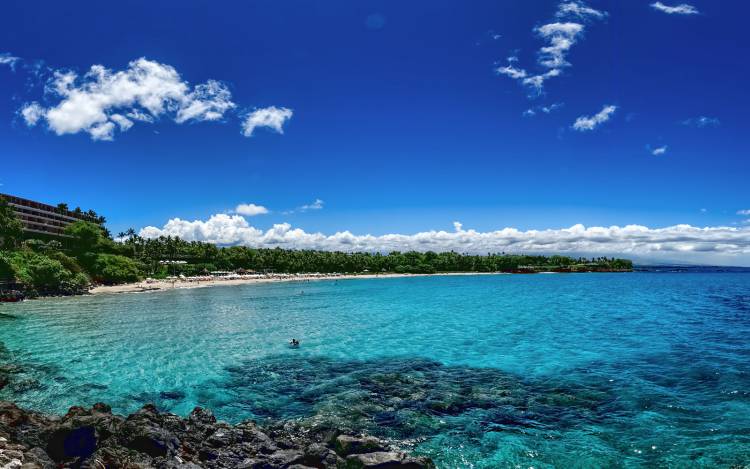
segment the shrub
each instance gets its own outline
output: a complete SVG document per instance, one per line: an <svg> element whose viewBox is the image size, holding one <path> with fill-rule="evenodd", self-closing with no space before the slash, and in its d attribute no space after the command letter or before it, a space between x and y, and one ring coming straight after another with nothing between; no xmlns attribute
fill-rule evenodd
<svg viewBox="0 0 750 469"><path fill-rule="evenodd" d="M69 271L74 274L83 272L83 269L75 259L59 251L53 251L46 254L49 257L58 261Z"/></svg>
<svg viewBox="0 0 750 469"><path fill-rule="evenodd" d="M114 284L138 281L140 278L140 270L137 262L129 258L123 256L110 254L98 254L95 258L92 270L92 275L96 281L107 284Z"/></svg>
<svg viewBox="0 0 750 469"><path fill-rule="evenodd" d="M15 280L16 274L15 268L7 254L3 252L0 252L0 281L12 282Z"/></svg>

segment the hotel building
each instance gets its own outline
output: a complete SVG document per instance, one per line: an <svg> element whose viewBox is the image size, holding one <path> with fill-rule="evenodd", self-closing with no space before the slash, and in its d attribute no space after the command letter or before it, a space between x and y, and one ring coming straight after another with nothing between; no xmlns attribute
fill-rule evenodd
<svg viewBox="0 0 750 469"><path fill-rule="evenodd" d="M72 223L80 220L97 221L85 213L76 212L50 205L15 196L0 193L0 197L4 199L12 209L23 224L25 233L30 234L39 235L40 234L55 237L65 236L64 231L65 227Z"/></svg>

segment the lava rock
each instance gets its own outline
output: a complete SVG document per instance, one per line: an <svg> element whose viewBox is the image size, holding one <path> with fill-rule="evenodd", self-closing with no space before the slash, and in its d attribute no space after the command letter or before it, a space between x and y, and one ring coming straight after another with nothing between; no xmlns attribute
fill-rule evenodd
<svg viewBox="0 0 750 469"><path fill-rule="evenodd" d="M98 441L98 436L95 428L91 426L83 426L78 428L70 427L65 427L57 429L51 433L47 446L47 454L55 461L60 462L77 458L86 459L93 454L96 449Z"/></svg>
<svg viewBox="0 0 750 469"><path fill-rule="evenodd" d="M386 449L381 441L376 438L370 437L356 437L345 435L339 435L335 441L335 450L339 455L344 456L363 453L382 451Z"/></svg>
<svg viewBox="0 0 750 469"><path fill-rule="evenodd" d="M412 458L400 452L373 452L369 453L351 455L346 458L346 469L353 469L420 469L434 466L426 460L421 458Z"/></svg>
<svg viewBox="0 0 750 469"><path fill-rule="evenodd" d="M384 442L371 437L343 435L338 429L303 425L290 421L262 426L249 421L234 426L218 421L210 411L198 407L186 418L160 412L152 405L147 405L126 418L112 414L109 405L98 403L91 408L73 407L62 417L51 417L21 409L11 403L0 401L0 467L16 469L91 468L150 468L163 469L230 468L284 468L289 469L332 468L434 468L429 460L410 457L404 453L387 451Z"/></svg>
<svg viewBox="0 0 750 469"><path fill-rule="evenodd" d="M55 463L42 448L35 447L25 453L25 460L22 469L30 469L34 468L43 469L55 469Z"/></svg>

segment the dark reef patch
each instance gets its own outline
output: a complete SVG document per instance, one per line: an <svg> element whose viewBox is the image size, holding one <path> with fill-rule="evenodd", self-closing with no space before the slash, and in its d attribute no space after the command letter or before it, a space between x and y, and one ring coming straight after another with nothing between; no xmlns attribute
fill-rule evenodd
<svg viewBox="0 0 750 469"><path fill-rule="evenodd" d="M447 366L435 361L419 358L385 358L361 361L283 355L247 361L226 369L227 377L223 383L210 383L206 390L197 395L206 402L200 403L215 410L222 415L237 413L271 421L298 419L306 424L333 427L355 432L362 432L397 441L419 441L441 433L454 432L477 438L488 432L502 431L519 432L548 429L563 430L587 422L599 422L619 410L614 391L605 385L568 385L564 383L528 380L494 369L463 366ZM224 390L217 394L207 391L218 387Z"/></svg>
<svg viewBox="0 0 750 469"><path fill-rule="evenodd" d="M36 391L48 388L46 383L60 378L60 368L53 365L24 362L16 360L12 353L0 341L0 392L4 392L1 396L18 396L30 391Z"/></svg>

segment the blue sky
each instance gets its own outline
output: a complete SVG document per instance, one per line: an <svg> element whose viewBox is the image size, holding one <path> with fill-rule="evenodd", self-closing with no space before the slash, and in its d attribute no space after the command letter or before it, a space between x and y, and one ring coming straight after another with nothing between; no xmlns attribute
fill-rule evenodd
<svg viewBox="0 0 750 469"><path fill-rule="evenodd" d="M5 2L0 20L0 191L52 203L63 201L105 214L113 231L151 226L162 230L169 219L206 222L219 213L231 217L239 203L262 205L269 213L242 219L263 232L283 222L306 233L409 234L439 230L455 233L454 220L482 234L512 226L520 231L636 224L655 229L684 224L696 227L731 227L730 240L713 238L705 243L734 243L737 249L675 249L661 257L745 263L750 249L743 210L749 209L750 142L747 137L750 68L745 57L750 41L742 31L750 6L740 2L652 2L647 0L574 2L472 1L343 1L133 2L115 7L101 2ZM109 80L118 73L131 78L141 57L157 72L174 72L157 86L183 87L160 95L162 111L125 98L98 109L105 121L92 117L92 87L103 82L87 72L97 64ZM507 66L529 78L555 70L539 90L510 75ZM193 226L177 233L198 239L218 240ZM256 126L249 137L242 133L254 111ZM115 118L146 113L153 122ZM659 248L640 252L645 257L660 257ZM22 109L35 110L33 127ZM252 243L242 235L222 241ZM85 102L70 96L88 90Z"/></svg>

